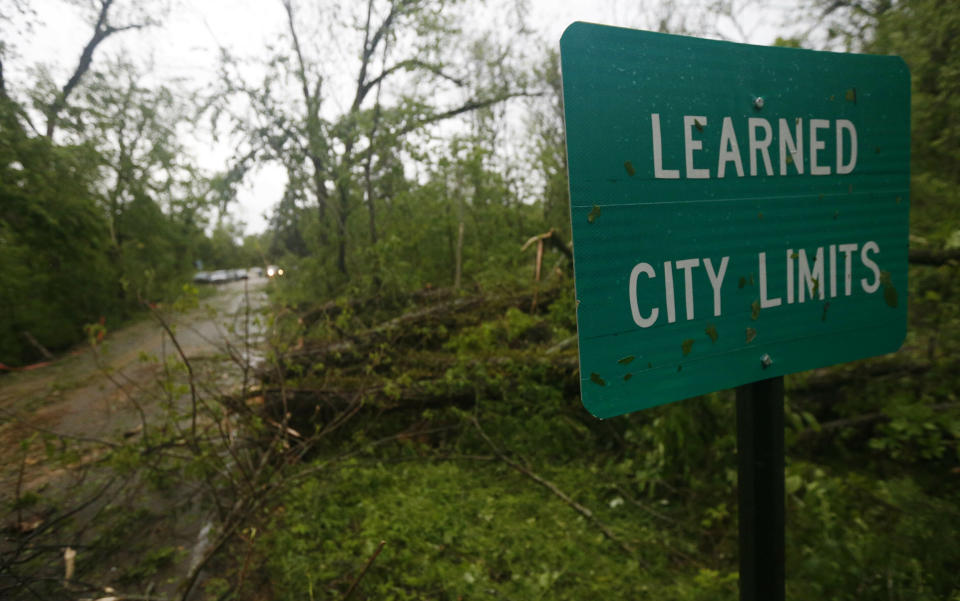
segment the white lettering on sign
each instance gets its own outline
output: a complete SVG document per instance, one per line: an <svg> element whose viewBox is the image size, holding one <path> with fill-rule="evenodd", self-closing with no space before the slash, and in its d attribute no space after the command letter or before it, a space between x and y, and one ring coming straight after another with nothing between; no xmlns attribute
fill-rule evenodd
<svg viewBox="0 0 960 601"><path fill-rule="evenodd" d="M780 305L782 300L780 297L770 298L767 294L767 280L766 257L766 252L758 252L759 272L760 300L761 308L772 308Z"/></svg>
<svg viewBox="0 0 960 601"><path fill-rule="evenodd" d="M692 274L692 269L699 266L699 259L694 258L675 262L677 269L684 271L684 284L686 307L686 312L687 320L694 319L693 285Z"/></svg>
<svg viewBox="0 0 960 601"><path fill-rule="evenodd" d="M653 154L655 177L659 179L679 179L679 170L673 169L663 169L661 135L659 114L655 113L651 115L651 122L653 142Z"/></svg>
<svg viewBox="0 0 960 601"><path fill-rule="evenodd" d="M839 251L845 255L845 276L844 283L845 281L844 294L850 297L852 284L852 278L851 265L852 259L851 257L852 253L856 251L858 247L856 244L843 244L839 245Z"/></svg>
<svg viewBox="0 0 960 601"><path fill-rule="evenodd" d="M651 326L656 322L659 312L659 308L653 308L649 316L645 318L641 316L638 305L637 292L637 281L640 274L644 274L649 278L655 278L655 272L652 266L647 263L639 263L631 270L629 289L630 305L634 322L641 328L646 328Z"/></svg>
<svg viewBox="0 0 960 601"><path fill-rule="evenodd" d="M791 173L805 175L805 164L809 165L808 174L816 176L852 173L856 166L858 155L858 137L855 125L848 119L808 119L805 137L804 119L778 119L775 128L767 118L750 117L746 120L747 142L747 160L749 176L785 176ZM737 177L745 177L744 163L732 116L723 116L718 138L709 128L706 116L684 115L682 119L682 131L684 166L683 172L686 179L726 178L731 162ZM653 167L655 179L680 179L681 168L664 167L663 138L660 113L651 113L651 122ZM698 159L703 164L706 143L717 150L717 170L697 165ZM835 157L827 157L825 151L830 128L835 132ZM770 147L777 149L779 169L775 171Z"/></svg>
<svg viewBox="0 0 960 601"><path fill-rule="evenodd" d="M810 142L809 153L810 173L813 175L830 175L831 171L830 167L825 165L818 165L818 151L825 148L825 142L818 138L818 130L829 128L829 121L824 119L810 119Z"/></svg>
<svg viewBox="0 0 960 601"><path fill-rule="evenodd" d="M802 147L803 147L802 120L798 117L795 121L795 135L791 135L787 119L779 119L779 146L780 168L780 175L784 177L787 173L787 169L788 155L797 173L802 175L804 171L804 165Z"/></svg>
<svg viewBox="0 0 960 601"><path fill-rule="evenodd" d="M721 261L719 272L715 272L710 258L705 258L704 262L711 285L713 289L714 297L714 316L720 316L722 308L721 301L721 290L723 279L725 275L729 258L725 256Z"/></svg>
<svg viewBox="0 0 960 601"><path fill-rule="evenodd" d="M686 177L689 179L709 179L709 169L699 169L694 167L693 151L703 149L703 144L701 140L694 140L692 136L694 128L702 131L707 122L706 117L700 116L684 116L684 140L686 163Z"/></svg>
<svg viewBox="0 0 960 601"><path fill-rule="evenodd" d="M748 118L750 169L750 175L754 176L758 174L757 165L757 156L758 150L762 157L764 162L766 175L773 175L772 166L769 154L769 147L772 141L772 131L770 126L766 119L758 118ZM762 129L764 133L762 138L757 138L757 133L758 129Z"/></svg>
<svg viewBox="0 0 960 601"><path fill-rule="evenodd" d="M674 284L674 271L682 271L686 320L695 319L694 285L694 269L700 266L700 258L692 258L673 261L665 261L663 265L665 302L668 323L676 323L676 312ZM659 315L659 307L650 308L649 315L644 317L639 306L638 295L639 278L641 274L652 280L657 276L652 264L641 262L634 265L629 278L628 295L632 317L637 326L644 328L650 327L655 324ZM726 256L721 258L719 267L715 268L711 258L704 258L703 262L708 279L713 291L714 316L720 316L722 308L721 301L721 290L729 260Z"/></svg>
<svg viewBox="0 0 960 601"><path fill-rule="evenodd" d="M848 174L852 172L857 160L857 133L853 123L845 119L840 119L836 121L836 172L839 174ZM849 163L843 163L843 150L844 130L849 134L851 141Z"/></svg>
<svg viewBox="0 0 960 601"><path fill-rule="evenodd" d="M811 252L806 249L787 249L785 259L785 281L773 283L768 273L768 255L765 251L756 253L759 278L759 304L761 309L769 309L816 299L826 300L828 281L830 298L838 297L837 274L842 274L844 284L842 295L850 297L853 293L853 257L859 249L860 264L869 272L869 276L859 279L860 287L865 294L873 294L879 290L881 283L881 272L875 258L880 252L879 244L869 240L861 246L855 243L834 244L818 247ZM677 322L674 274L681 271L682 293L686 321L694 320L696 313L695 289L705 284L698 268L702 266L712 293L713 317L722 317L722 291L730 260L730 256L723 256L717 261L711 257L683 259L663 262L663 287L667 321L671 324ZM641 299L656 298L638 292L643 288L649 293L657 274L653 265L647 262L637 262L630 272L628 287L628 301L633 322L640 328L650 328L658 322L660 315L660 305L640 307ZM837 252L843 256L842 267L838 270ZM770 294L775 288L785 292L785 296ZM745 271L751 268L744 266Z"/></svg>
<svg viewBox="0 0 960 601"><path fill-rule="evenodd" d="M799 287L799 302L803 303L805 299L804 291L808 293L811 299L819 292L819 297L822 301L825 297L825 290L822 285L824 273L823 251L823 247L819 247L816 252L813 269L810 268L805 249L800 249L798 257L799 275L800 286Z"/></svg>
<svg viewBox="0 0 960 601"><path fill-rule="evenodd" d="M731 117L724 117L722 127L717 175L718 179L725 176L726 163L733 161L738 177L744 177L744 171L739 148L735 134Z"/></svg>
<svg viewBox="0 0 960 601"><path fill-rule="evenodd" d="M879 247L875 242L871 241L865 244L861 252L861 263L873 272L874 279L873 283L868 284L866 278L861 279L861 285L864 291L869 294L876 292L880 285L880 272L876 263L867 256L869 250L879 254Z"/></svg>

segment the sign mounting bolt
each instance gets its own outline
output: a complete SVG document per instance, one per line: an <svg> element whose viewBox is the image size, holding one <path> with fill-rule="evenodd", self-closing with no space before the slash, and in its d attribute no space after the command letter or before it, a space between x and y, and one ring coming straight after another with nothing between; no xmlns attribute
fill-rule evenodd
<svg viewBox="0 0 960 601"><path fill-rule="evenodd" d="M755 109L759 110L763 109L765 102L763 97L762 97L757 96L754 100L753 104L754 104Z"/></svg>
<svg viewBox="0 0 960 601"><path fill-rule="evenodd" d="M773 361L769 354L766 353L761 356L760 360L762 367L765 369L772 365Z"/></svg>

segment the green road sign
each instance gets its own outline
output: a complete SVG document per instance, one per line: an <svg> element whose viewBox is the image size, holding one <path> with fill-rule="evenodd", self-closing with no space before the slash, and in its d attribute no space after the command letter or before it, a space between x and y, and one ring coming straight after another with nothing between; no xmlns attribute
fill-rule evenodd
<svg viewBox="0 0 960 601"><path fill-rule="evenodd" d="M727 43L574 22L561 38L561 51L577 299L582 398L593 415L607 417L771 377L895 351L901 345L906 329L909 186L909 72L899 57L841 54Z"/></svg>

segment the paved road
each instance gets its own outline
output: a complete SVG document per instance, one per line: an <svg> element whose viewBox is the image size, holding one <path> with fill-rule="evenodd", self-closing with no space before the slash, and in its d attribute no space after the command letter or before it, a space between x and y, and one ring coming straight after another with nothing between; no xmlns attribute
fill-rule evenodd
<svg viewBox="0 0 960 601"><path fill-rule="evenodd" d="M40 369L0 376L0 464L0 501L12 491L23 454L19 444L35 433L54 433L80 439L109 439L136 428L141 419L132 400L139 402L149 414L158 408L157 381L165 376L165 358L175 358L176 350L156 319L148 318L116 331L109 332L97 353L88 347L81 348ZM176 337L195 369L207 373L206 385L226 389L236 386L239 370L227 368L230 353L240 357L249 354L253 360L262 337L258 310L266 304L265 279L253 279L220 285L215 296L202 301L200 307L184 314L169 314L161 309L173 325ZM42 463L42 444L33 444L22 488L28 491L42 485L48 478L43 469L29 469Z"/></svg>

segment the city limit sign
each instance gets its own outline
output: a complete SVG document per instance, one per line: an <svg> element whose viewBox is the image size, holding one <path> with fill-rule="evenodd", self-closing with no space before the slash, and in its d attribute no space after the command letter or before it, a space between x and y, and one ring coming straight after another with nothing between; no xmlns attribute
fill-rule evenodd
<svg viewBox="0 0 960 601"><path fill-rule="evenodd" d="M905 337L907 294L910 78L900 58L751 46L574 22L562 35L561 53L570 189L583 404L596 416L608 417L763 379L895 351Z"/></svg>

